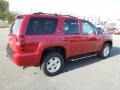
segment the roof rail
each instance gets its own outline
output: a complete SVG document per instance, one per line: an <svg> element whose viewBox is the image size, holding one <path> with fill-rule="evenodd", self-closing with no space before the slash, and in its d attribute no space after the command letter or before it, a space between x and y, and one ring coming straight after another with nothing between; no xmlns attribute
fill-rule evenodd
<svg viewBox="0 0 120 90"><path fill-rule="evenodd" d="M56 13L54 14L50 14L53 15L58 16L58 14Z"/></svg>
<svg viewBox="0 0 120 90"><path fill-rule="evenodd" d="M71 15L63 15L61 16L66 16L74 18L79 18Z"/></svg>
<svg viewBox="0 0 120 90"><path fill-rule="evenodd" d="M40 12L36 12L32 14L39 14L37 15L42 14L46 14L50 15L59 16L57 15L65 16L73 18L79 18L71 15L63 15L55 13L56 14L46 13Z"/></svg>
<svg viewBox="0 0 120 90"><path fill-rule="evenodd" d="M46 14L58 16L58 14L54 14L48 13L39 12L36 12L32 14L39 14L37 15L42 14Z"/></svg>
<svg viewBox="0 0 120 90"><path fill-rule="evenodd" d="M32 14L46 14L48 13L38 12L36 12L34 13Z"/></svg>

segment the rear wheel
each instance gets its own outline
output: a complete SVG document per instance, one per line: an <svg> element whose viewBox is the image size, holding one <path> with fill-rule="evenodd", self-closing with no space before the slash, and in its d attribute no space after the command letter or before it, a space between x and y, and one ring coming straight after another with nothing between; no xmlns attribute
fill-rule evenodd
<svg viewBox="0 0 120 90"><path fill-rule="evenodd" d="M48 54L44 57L44 61L42 65L42 69L45 74L49 76L54 76L61 72L62 69L64 65L64 60L63 56L59 53L55 52L53 52Z"/></svg>
<svg viewBox="0 0 120 90"><path fill-rule="evenodd" d="M106 58L110 55L111 45L108 43L104 44L104 45L102 49L98 54L99 57L102 58Z"/></svg>

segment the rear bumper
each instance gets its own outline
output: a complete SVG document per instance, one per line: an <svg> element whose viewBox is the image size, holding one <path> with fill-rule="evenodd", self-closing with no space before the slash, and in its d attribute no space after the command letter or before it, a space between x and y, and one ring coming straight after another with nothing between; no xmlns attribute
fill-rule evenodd
<svg viewBox="0 0 120 90"><path fill-rule="evenodd" d="M8 46L7 47L7 55L16 65L21 66L27 66L25 67L30 66L35 66L39 64L39 60L36 60L35 56L36 58L36 54L34 53L21 53L23 54L15 52Z"/></svg>

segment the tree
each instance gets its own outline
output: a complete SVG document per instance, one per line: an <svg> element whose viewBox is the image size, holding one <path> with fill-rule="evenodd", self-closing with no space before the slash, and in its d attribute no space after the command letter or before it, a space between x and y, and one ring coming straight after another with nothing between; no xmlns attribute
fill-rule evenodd
<svg viewBox="0 0 120 90"><path fill-rule="evenodd" d="M9 3L7 1L1 0L0 1L0 12L5 12L9 11Z"/></svg>
<svg viewBox="0 0 120 90"><path fill-rule="evenodd" d="M3 19L7 18L7 14L9 11L9 3L7 1L1 0L0 1L0 19L5 20Z"/></svg>
<svg viewBox="0 0 120 90"><path fill-rule="evenodd" d="M9 22L10 23L14 21L15 17L17 14L18 13L12 12L8 12L7 17L7 18Z"/></svg>
<svg viewBox="0 0 120 90"><path fill-rule="evenodd" d="M18 14L13 13L15 12L10 12L9 9L9 3L8 2L4 0L0 0L0 19L3 20L7 19L10 23L11 22L15 19L13 18Z"/></svg>

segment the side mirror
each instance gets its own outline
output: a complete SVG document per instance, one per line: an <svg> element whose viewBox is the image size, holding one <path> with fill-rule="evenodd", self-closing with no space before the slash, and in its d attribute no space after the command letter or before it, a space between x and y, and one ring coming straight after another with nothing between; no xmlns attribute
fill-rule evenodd
<svg viewBox="0 0 120 90"><path fill-rule="evenodd" d="M97 34L100 34L104 32L104 30L102 28L98 27L96 28Z"/></svg>

